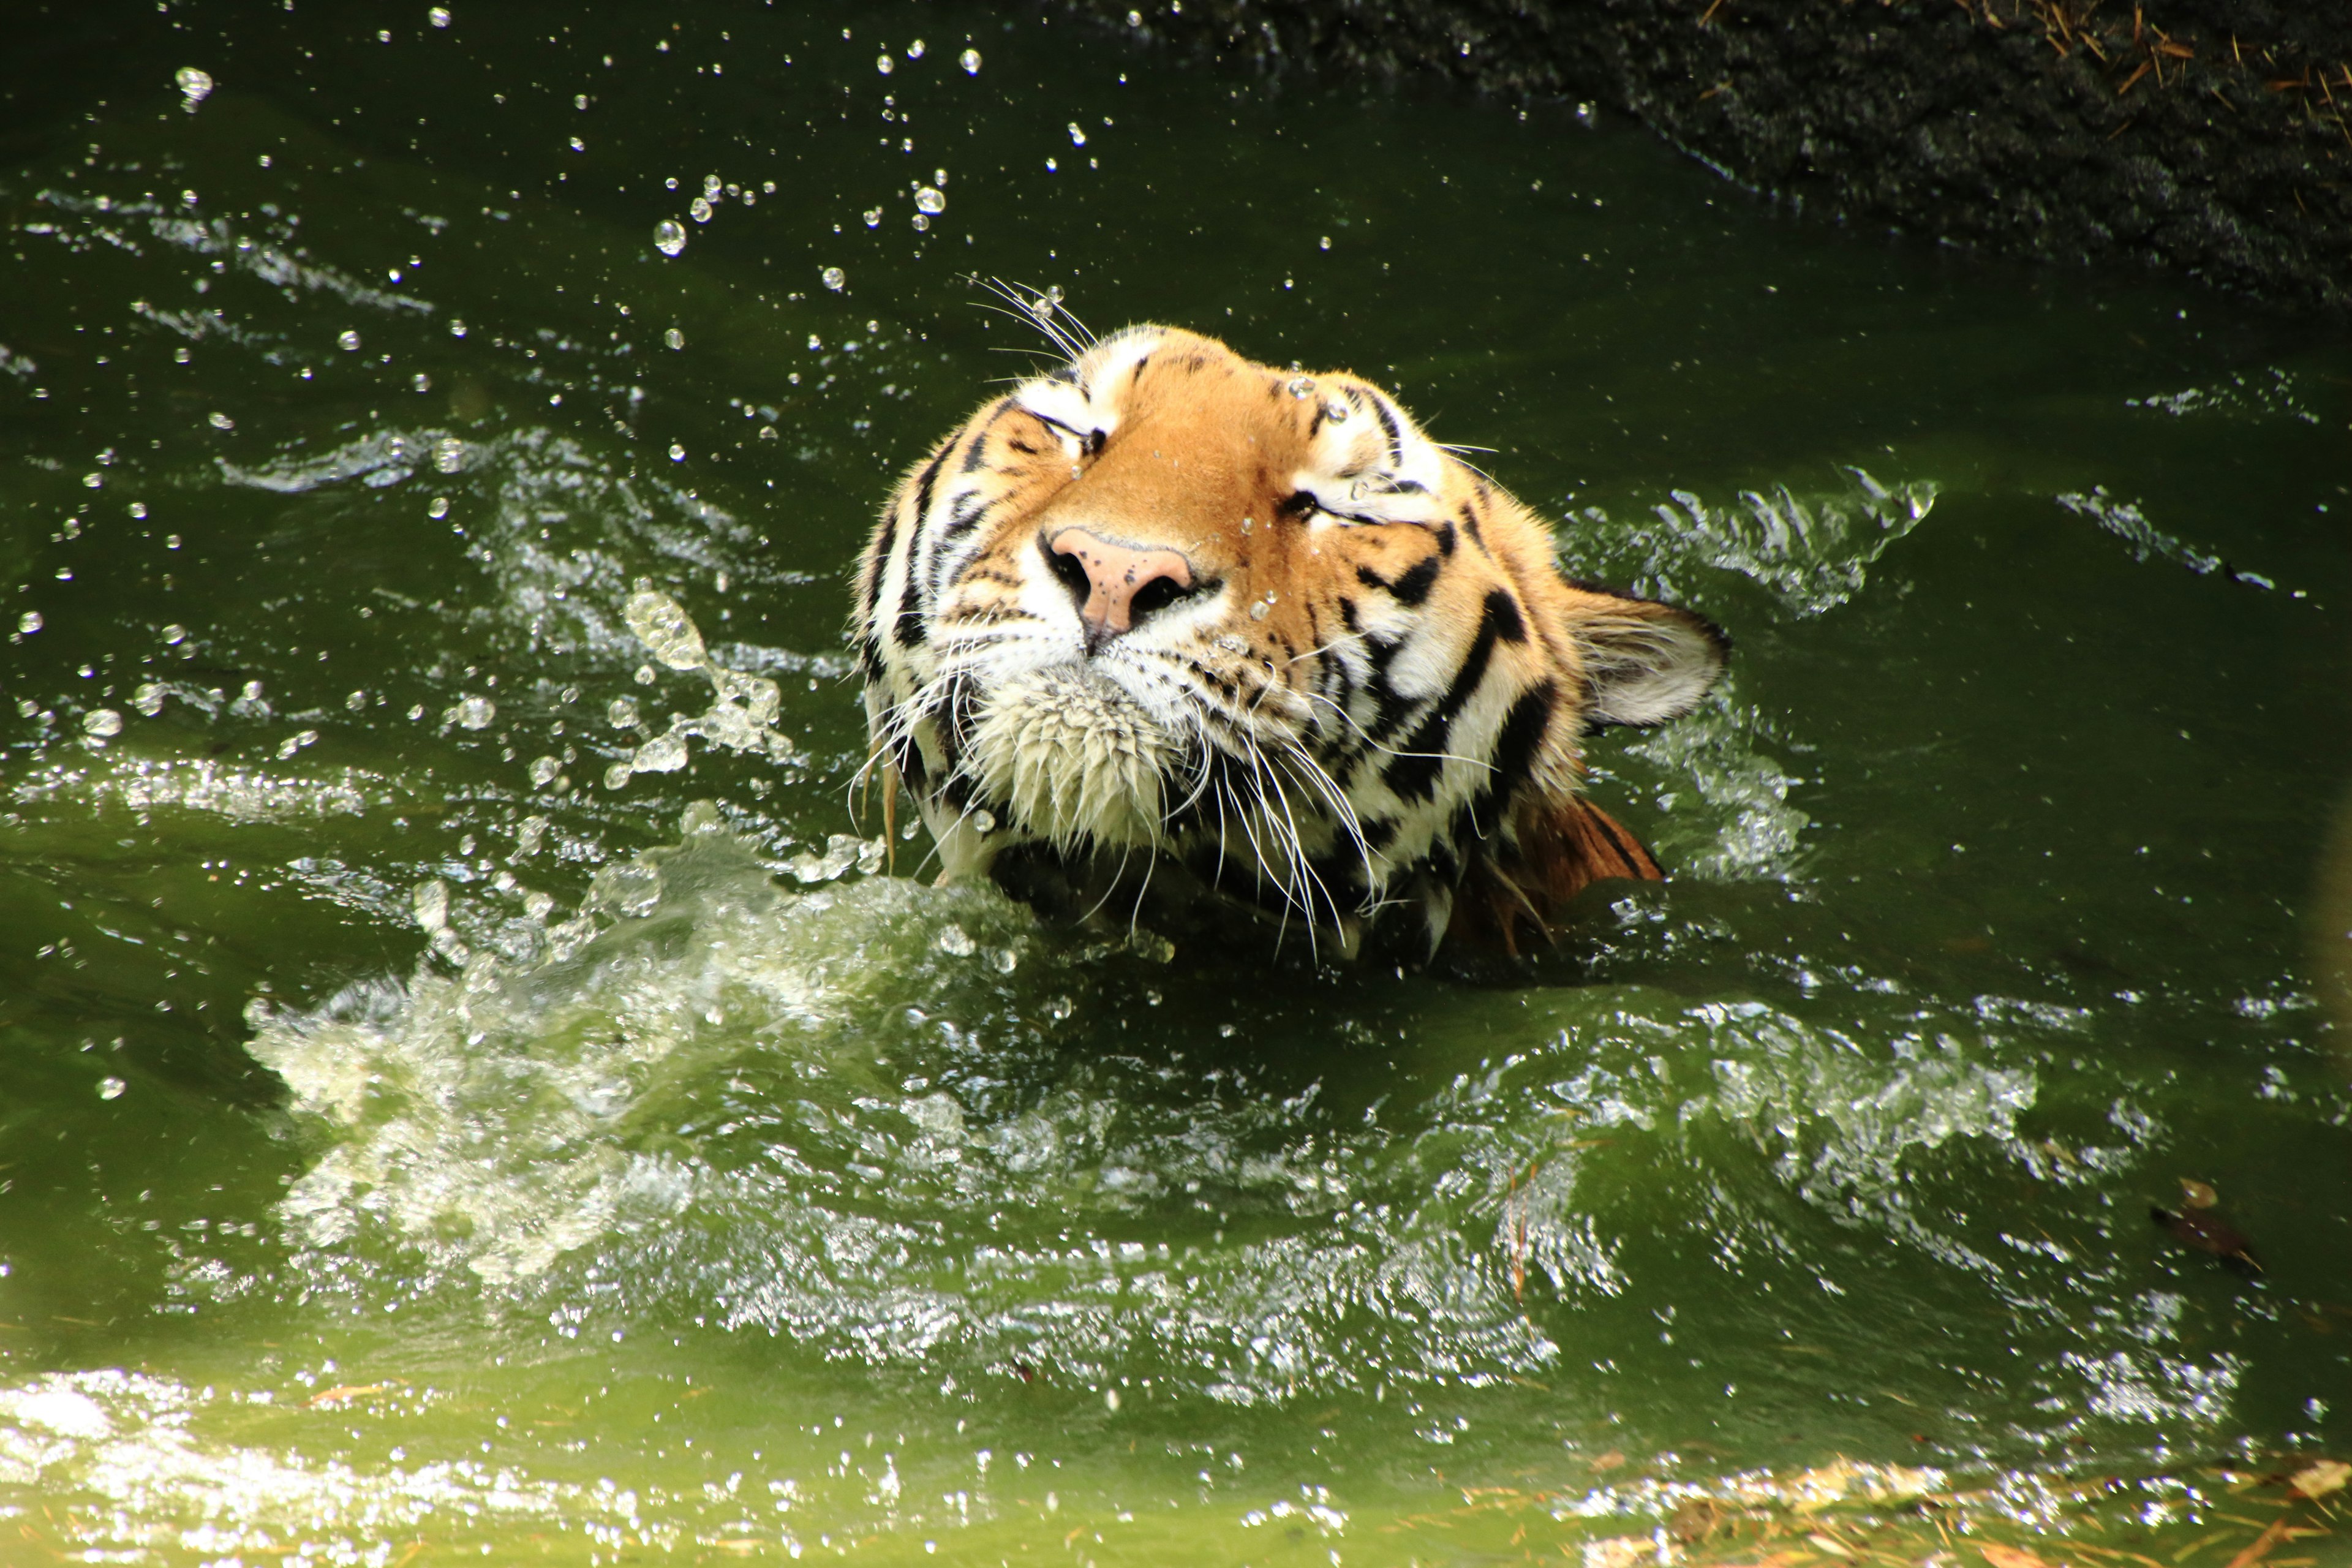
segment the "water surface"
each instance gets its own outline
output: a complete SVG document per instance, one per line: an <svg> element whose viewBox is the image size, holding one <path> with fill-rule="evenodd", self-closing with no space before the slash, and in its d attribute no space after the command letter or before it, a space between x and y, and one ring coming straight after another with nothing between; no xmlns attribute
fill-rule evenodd
<svg viewBox="0 0 2352 1568"><path fill-rule="evenodd" d="M1601 113L1208 73L1028 12L680 3L663 6L79 10L11 66L0 183L0 552L11 596L0 663L0 1523L41 1552L164 1563L755 1558L1428 1563L1565 1552L1586 1562L1919 1559L1973 1541L2188 1563L2346 1561L2325 1459L2352 1451L2352 1134L2336 994L2352 869L2323 870L2347 788L2352 350L2342 332L2136 276L2018 268L1849 231L1754 200ZM865 737L841 638L847 565L897 472L1043 345L972 278L1055 289L1093 326L1171 321L1271 362L1356 368L1552 519L1569 570L1689 603L1733 631L1734 676L1691 721L1595 744L1596 792L1655 844L1675 881L1593 900L1556 952L1416 974L1184 951L1147 930L1051 928L983 889L932 889L853 788ZM640 590L680 605L721 670L775 683L775 721L658 743L713 707L710 677L656 658L625 616ZM2149 1208L2225 1216L2261 1269L2182 1244Z"/></svg>

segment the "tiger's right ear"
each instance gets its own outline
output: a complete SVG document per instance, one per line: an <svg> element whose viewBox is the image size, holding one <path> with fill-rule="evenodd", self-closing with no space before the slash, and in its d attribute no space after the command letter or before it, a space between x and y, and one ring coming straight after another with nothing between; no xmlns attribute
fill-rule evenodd
<svg viewBox="0 0 2352 1568"><path fill-rule="evenodd" d="M1586 721L1592 725L1655 726L1693 710L1723 673L1730 648L1728 634L1705 617L1675 606L1580 586L1574 593L1566 620L1580 653L1588 692Z"/></svg>

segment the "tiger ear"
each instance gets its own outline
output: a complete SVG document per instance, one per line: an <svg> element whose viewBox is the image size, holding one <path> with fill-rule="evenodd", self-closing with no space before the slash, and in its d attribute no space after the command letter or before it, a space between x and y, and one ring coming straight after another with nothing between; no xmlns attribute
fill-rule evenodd
<svg viewBox="0 0 2352 1568"><path fill-rule="evenodd" d="M1580 655L1588 692L1586 720L1592 725L1654 726L1682 716L1695 708L1723 673L1730 647L1728 634L1702 616L1668 605L1580 586L1566 619Z"/></svg>

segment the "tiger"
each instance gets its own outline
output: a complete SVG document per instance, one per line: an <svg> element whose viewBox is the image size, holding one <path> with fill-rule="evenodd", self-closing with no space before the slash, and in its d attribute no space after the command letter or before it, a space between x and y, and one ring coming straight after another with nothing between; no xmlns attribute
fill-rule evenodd
<svg viewBox="0 0 2352 1568"><path fill-rule="evenodd" d="M1139 324L1097 339L1054 322L1062 362L988 402L904 472L857 564L851 629L886 817L908 793L933 840L941 883L985 877L1038 907L1095 912L1122 889L1179 927L1265 926L1351 955L1370 946L1423 963L1446 944L1517 955L1528 942L1554 941L1567 902L1594 882L1662 879L1652 853L1581 790L1583 738L1600 726L1656 726L1692 711L1725 671L1730 638L1702 615L1564 576L1545 522L1454 451L1433 442L1391 395L1353 374L1277 369L1181 327Z"/></svg>

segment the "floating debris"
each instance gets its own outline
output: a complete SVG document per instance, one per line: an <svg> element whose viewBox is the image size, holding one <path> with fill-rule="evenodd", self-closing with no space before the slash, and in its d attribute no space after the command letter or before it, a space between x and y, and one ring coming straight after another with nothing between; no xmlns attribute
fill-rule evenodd
<svg viewBox="0 0 2352 1568"><path fill-rule="evenodd" d="M2155 1224L2190 1248L2216 1256L2235 1271L2250 1277L2263 1272L2262 1265L2252 1252L2247 1237L2217 1214L2193 1209L2179 1215L2152 1205L2148 1214Z"/></svg>

